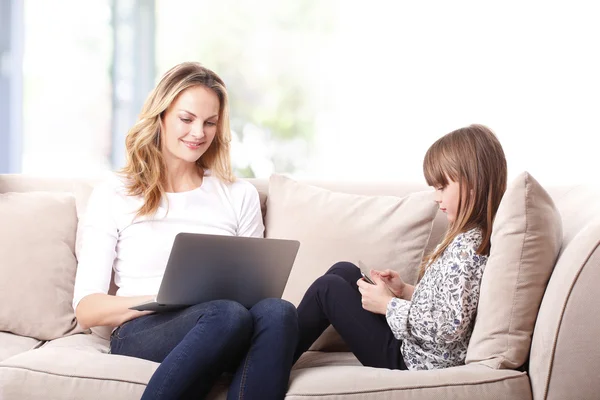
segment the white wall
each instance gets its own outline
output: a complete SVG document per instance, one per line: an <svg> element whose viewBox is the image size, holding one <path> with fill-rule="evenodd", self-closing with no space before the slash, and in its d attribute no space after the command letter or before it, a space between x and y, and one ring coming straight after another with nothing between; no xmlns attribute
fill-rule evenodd
<svg viewBox="0 0 600 400"><path fill-rule="evenodd" d="M426 149L439 136L470 123L485 123L498 134L507 155L510 177L528 169L542 183L553 184L598 181L600 114L600 3L591 1L535 2L529 1L471 2L397 2L374 0L368 2L339 2L339 28L322 61L321 94L326 96L330 109L324 113L317 137L317 154L308 175L334 179L422 180L421 163Z"/></svg>

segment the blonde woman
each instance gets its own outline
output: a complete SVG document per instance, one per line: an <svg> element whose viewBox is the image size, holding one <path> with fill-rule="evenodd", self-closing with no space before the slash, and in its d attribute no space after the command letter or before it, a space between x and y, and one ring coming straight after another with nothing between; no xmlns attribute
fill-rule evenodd
<svg viewBox="0 0 600 400"><path fill-rule="evenodd" d="M370 271L372 284L361 278L360 269L348 262L337 263L323 276L317 279L308 290L298 308L300 335L296 358L309 348L329 324L333 325L362 364L373 367L416 370L446 368L464 363L477 309L481 279L489 253L492 224L506 187L507 167L503 149L495 135L484 125L472 125L449 133L435 142L426 153L423 166L426 182L436 190L436 200L441 211L446 214L449 224L445 237L435 251L424 259L421 265L420 282L415 286L407 285L396 272L389 269Z"/></svg>
<svg viewBox="0 0 600 400"><path fill-rule="evenodd" d="M174 238L180 232L262 237L264 230L257 191L250 183L234 179L231 168L229 152L230 136L227 93L223 81L213 72L196 63L182 63L168 71L148 97L137 122L129 132L126 139L127 165L113 180L97 187L90 198L83 228L73 304L79 323L85 327L114 326L110 342L110 353L141 358L161 363L145 389L142 399L204 398L222 372L233 372L233 380L228 393L228 399L283 399L287 389L293 354L297 341L297 314L293 305L281 299L265 299L249 310L236 302L224 300L213 301L170 312L156 313L134 311L128 308L155 297L160 285ZM112 271L118 290L115 297L108 294Z"/></svg>

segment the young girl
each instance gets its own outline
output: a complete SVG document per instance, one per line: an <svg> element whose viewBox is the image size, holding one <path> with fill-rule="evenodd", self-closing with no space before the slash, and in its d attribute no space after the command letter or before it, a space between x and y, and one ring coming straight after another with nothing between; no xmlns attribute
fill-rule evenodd
<svg viewBox="0 0 600 400"><path fill-rule="evenodd" d="M229 150L230 136L227 94L223 81L213 72L196 63L183 63L169 70L148 97L137 122L126 136L128 162L121 175L95 189L89 201L83 227L73 304L79 324L85 327L104 326L115 327L110 340L111 354L141 358L161 363L145 389L142 399L204 398L217 378L225 371L234 372L227 399L284 399L287 388L298 331L296 310L291 303L278 299L264 299L248 310L240 304L229 300L215 300L180 310L153 314L131 310L132 306L156 298L174 239L179 232L207 233L221 235L262 237L264 231L258 193L250 183L233 178ZM116 296L107 294L113 272L118 291Z"/></svg>
<svg viewBox="0 0 600 400"><path fill-rule="evenodd" d="M472 125L444 135L430 147L425 156L423 168L427 183L436 189L436 200L442 212L446 213L449 224L445 237L433 252L422 260L418 284L414 287L403 282L398 273L389 269L369 271L374 285L362 279L359 268L348 262L336 263L310 286L298 308L300 337L295 359L308 349L327 327L331 323L364 366L414 370L444 368L464 364L476 313L481 279L489 252L492 224L501 199L506 188L507 168L503 150L496 136L484 125Z"/></svg>

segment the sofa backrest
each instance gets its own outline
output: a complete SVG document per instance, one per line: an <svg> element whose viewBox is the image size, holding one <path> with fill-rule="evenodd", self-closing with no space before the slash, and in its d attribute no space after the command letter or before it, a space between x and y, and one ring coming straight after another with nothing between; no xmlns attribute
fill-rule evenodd
<svg viewBox="0 0 600 400"><path fill-rule="evenodd" d="M600 287L600 191L598 187L587 186L551 187L549 191L561 215L563 226L563 242L560 254L549 282L539 311L533 336L530 354L529 371L534 399L564 399L573 398L573 393L577 393L577 398L598 398L597 385L591 382L600 382L600 347L598 341L600 330L598 285Z"/></svg>
<svg viewBox="0 0 600 400"><path fill-rule="evenodd" d="M302 182L304 183L316 186L336 192L369 196L393 196L402 197L420 191L429 189L425 184L415 183L396 182L392 183L368 183L364 182L360 183L341 182L307 181ZM447 221L444 214L440 213L436 216L433 224L431 236L424 253L427 253L432 250L440 241L447 227ZM267 202L269 187L269 181L266 179L248 179L257 189L259 193L264 220L267 212Z"/></svg>

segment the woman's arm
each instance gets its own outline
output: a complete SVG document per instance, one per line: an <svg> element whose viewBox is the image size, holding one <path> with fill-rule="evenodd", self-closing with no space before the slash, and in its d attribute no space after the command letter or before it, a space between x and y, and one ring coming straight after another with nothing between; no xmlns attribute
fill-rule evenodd
<svg viewBox="0 0 600 400"><path fill-rule="evenodd" d="M233 190L236 190L236 198L239 220L237 232L237 236L254 237L264 237L264 227L258 191L256 189L251 183L241 180L233 184L238 186Z"/></svg>
<svg viewBox="0 0 600 400"><path fill-rule="evenodd" d="M118 207L114 206L118 195L110 184L103 184L95 188L89 200L86 213L81 226L80 245L77 253L78 265L75 283L73 303L77 320L82 327L87 328L98 326L117 326L144 313L127 309L128 307L151 300L154 296L124 297L119 297L108 295L112 272L113 263L116 257L116 248L118 237L118 230L115 218Z"/></svg>
<svg viewBox="0 0 600 400"><path fill-rule="evenodd" d="M85 296L79 303L76 310L76 316L80 325L85 329L96 326L108 326L115 327L140 316L152 313L151 311L141 311L131 310L128 308L137 305L141 303L154 300L155 295L128 297L114 296L100 293L96 293Z"/></svg>

